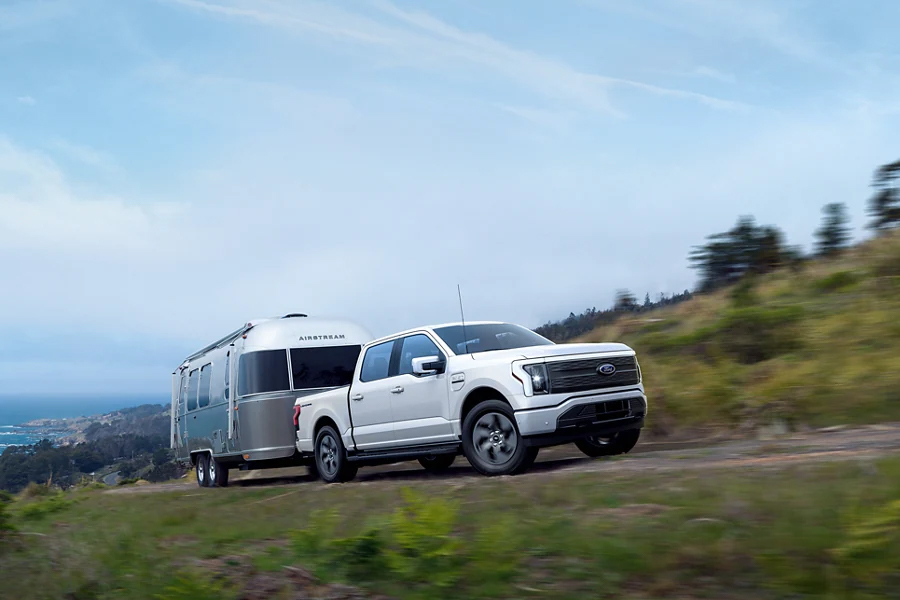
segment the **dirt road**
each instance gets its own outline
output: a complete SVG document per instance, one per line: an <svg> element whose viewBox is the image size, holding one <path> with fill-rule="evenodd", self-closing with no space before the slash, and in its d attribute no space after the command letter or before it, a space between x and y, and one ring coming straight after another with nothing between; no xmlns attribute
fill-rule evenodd
<svg viewBox="0 0 900 600"><path fill-rule="evenodd" d="M800 463L853 460L863 460L900 452L900 422L856 428L831 428L765 440L743 440L720 443L698 442L686 443L642 442L628 455L611 459L588 459L571 444L542 450L537 462L529 472L518 477L549 477L576 472L583 473L599 473L614 472L620 475L632 472L663 471L683 471L704 469L777 468ZM425 472L415 461L361 469L355 482L374 484L379 483L470 479L472 484L485 479L472 470L464 458L460 457L446 474L434 475ZM323 485L312 480L303 468L243 472L233 471L231 485L235 487ZM113 489L106 492L113 494L147 493L195 489L197 484L190 477L186 480L171 483L139 485Z"/></svg>

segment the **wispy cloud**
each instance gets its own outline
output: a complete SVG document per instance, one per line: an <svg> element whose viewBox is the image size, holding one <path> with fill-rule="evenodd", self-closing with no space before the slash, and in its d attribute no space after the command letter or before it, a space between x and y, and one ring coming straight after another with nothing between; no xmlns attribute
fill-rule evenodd
<svg viewBox="0 0 900 600"><path fill-rule="evenodd" d="M545 57L531 51L514 47L483 33L466 31L419 10L406 10L386 0L375 0L373 6L390 21L378 20L329 5L311 2L262 2L220 3L204 0L167 0L173 3L204 12L248 20L260 24L291 30L299 34L318 34L352 43L374 46L391 55L394 62L420 68L437 62L463 64L486 70L546 98L573 103L583 109L618 117L625 116L609 96L615 88L629 88L664 97L694 101L716 109L731 110L747 108L741 103L687 90L667 88L639 81L581 71L562 61Z"/></svg>
<svg viewBox="0 0 900 600"><path fill-rule="evenodd" d="M84 145L73 143L61 138L56 138L50 142L50 147L68 157L86 165L109 171L117 170L117 165L115 159L109 154Z"/></svg>
<svg viewBox="0 0 900 600"><path fill-rule="evenodd" d="M8 31L28 27L40 22L57 18L69 14L73 11L72 1L68 0L22 0L18 1L6 2L0 6L0 31Z"/></svg>
<svg viewBox="0 0 900 600"><path fill-rule="evenodd" d="M33 97L28 95L26 95L17 97L17 101L22 104L29 105L35 105L36 101Z"/></svg>
<svg viewBox="0 0 900 600"><path fill-rule="evenodd" d="M824 67L841 69L840 61L828 53L826 48L817 40L806 33L790 13L791 4L782 2L731 0L652 0L643 3L623 2L616 0L590 0L590 4L600 9L630 16L703 38L726 39L736 43L751 42L799 61Z"/></svg>
<svg viewBox="0 0 900 600"><path fill-rule="evenodd" d="M528 107L518 106L513 106L502 104L496 104L497 108L516 117L543 128L559 131L564 130L571 126L575 118L574 113Z"/></svg>
<svg viewBox="0 0 900 600"><path fill-rule="evenodd" d="M699 65L693 69L690 74L694 76L711 79L730 84L736 82L736 77L730 73L726 73L704 65Z"/></svg>

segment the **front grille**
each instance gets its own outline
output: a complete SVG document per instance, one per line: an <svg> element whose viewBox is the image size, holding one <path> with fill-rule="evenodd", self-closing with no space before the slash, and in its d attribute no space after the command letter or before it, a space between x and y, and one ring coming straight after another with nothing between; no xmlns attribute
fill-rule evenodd
<svg viewBox="0 0 900 600"><path fill-rule="evenodd" d="M638 384L638 375L636 361L632 355L624 357L598 358L552 362L547 363L548 373L550 384L550 394L570 393L624 386ZM598 372L598 368L605 364L613 364L617 370L611 375L603 375Z"/></svg>
<svg viewBox="0 0 900 600"><path fill-rule="evenodd" d="M557 428L583 426L626 418L631 416L636 417L645 415L646 407L642 399L637 398L618 400L611 400L575 406L566 411L557 419Z"/></svg>

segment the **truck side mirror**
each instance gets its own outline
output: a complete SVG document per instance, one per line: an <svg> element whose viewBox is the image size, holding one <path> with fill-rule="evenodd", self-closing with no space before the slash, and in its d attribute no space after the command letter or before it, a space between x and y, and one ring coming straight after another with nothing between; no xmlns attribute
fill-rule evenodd
<svg viewBox="0 0 900 600"><path fill-rule="evenodd" d="M439 356L428 356L424 357L412 358L412 369L414 374L419 376L440 374L444 372L446 368L446 361L441 359Z"/></svg>

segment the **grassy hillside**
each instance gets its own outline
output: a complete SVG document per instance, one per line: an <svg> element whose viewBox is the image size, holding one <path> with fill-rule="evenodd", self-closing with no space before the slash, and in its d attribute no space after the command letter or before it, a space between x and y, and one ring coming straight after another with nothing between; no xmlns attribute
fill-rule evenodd
<svg viewBox="0 0 900 600"><path fill-rule="evenodd" d="M55 598L197 600L325 598L336 600L371 596L332 584L342 582L401 599L478 598L861 598L896 597L900 530L900 461L896 455L874 460L798 466L782 470L760 467L669 472L626 467L605 474L569 472L547 473L531 477L468 480L449 477L420 481L409 489L403 480L332 486L304 485L118 494L93 490L19 498L9 509L12 525L22 533L0 534L0 597L23 600Z"/></svg>
<svg viewBox="0 0 900 600"><path fill-rule="evenodd" d="M860 245L835 258L816 260L742 282L730 288L694 298L677 306L624 318L581 337L581 341L621 340L633 346L638 353L651 403L650 426L656 434L684 433L694 428L751 428L779 422L795 428L900 419L900 235L892 234Z"/></svg>

